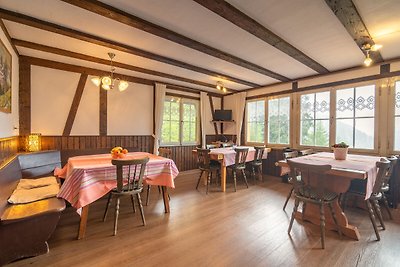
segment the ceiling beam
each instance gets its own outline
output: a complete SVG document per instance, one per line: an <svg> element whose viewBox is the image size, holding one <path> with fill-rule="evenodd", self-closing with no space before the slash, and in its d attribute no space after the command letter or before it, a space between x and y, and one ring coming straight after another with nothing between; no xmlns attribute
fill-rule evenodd
<svg viewBox="0 0 400 267"><path fill-rule="evenodd" d="M39 66L49 68L78 73L89 75L98 76L105 76L111 73L107 71L70 64L33 57L27 56L20 56L20 58L31 65ZM209 94L214 96L221 97L221 94L215 93L209 91L198 89L167 83L160 81L153 80L116 73L114 73L114 77L123 80L134 83L149 85L153 85L157 83L165 84L168 88L175 90L186 92L190 92L194 93L205 92Z"/></svg>
<svg viewBox="0 0 400 267"><path fill-rule="evenodd" d="M9 42L10 42L12 48L16 54L18 57L19 55L19 53L15 45L12 41L8 31L3 21L0 18L0 26Z"/></svg>
<svg viewBox="0 0 400 267"><path fill-rule="evenodd" d="M23 40L17 39L10 39L14 44L19 47L23 47L36 50L59 55L73 58L87 61L100 64L106 65L110 66L110 60L106 60L104 59L91 56L62 49L48 46ZM207 87L215 89L215 84L211 84L174 75L156 71L147 69L118 62L113 61L113 66L129 70L143 73L175 80L193 84ZM238 90L228 89L230 91L236 91Z"/></svg>
<svg viewBox="0 0 400 267"><path fill-rule="evenodd" d="M84 1L78 0L62 0L62 1L108 18L157 36L201 52L206 54L239 66L267 76L282 81L289 81L289 78L250 62L200 42L192 39L173 31L152 23L116 8L96 0L88 0Z"/></svg>
<svg viewBox="0 0 400 267"><path fill-rule="evenodd" d="M274 47L320 74L328 73L329 71L323 66L305 54L259 23L224 0L194 0L194 1L213 12L234 24L240 28L255 36Z"/></svg>
<svg viewBox="0 0 400 267"><path fill-rule="evenodd" d="M134 55L165 63L189 70L212 76L218 78L252 87L260 86L258 84L220 73L173 59L146 51L124 44L82 32L45 21L19 13L3 9L0 8L0 18L18 23L39 29L70 37L73 38L120 51Z"/></svg>
<svg viewBox="0 0 400 267"><path fill-rule="evenodd" d="M371 36L355 6L352 0L325 0L326 3L346 29L357 45L364 54L367 53L362 49L361 49L363 45L367 43L371 45L371 46L375 44ZM375 63L378 63L384 61L379 51L370 52L370 56Z"/></svg>

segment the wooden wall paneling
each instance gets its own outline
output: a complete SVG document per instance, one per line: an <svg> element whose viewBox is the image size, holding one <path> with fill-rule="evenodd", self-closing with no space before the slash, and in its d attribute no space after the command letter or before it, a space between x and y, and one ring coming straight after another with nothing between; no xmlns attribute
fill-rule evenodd
<svg viewBox="0 0 400 267"><path fill-rule="evenodd" d="M70 135L71 131L77 112L83 93L86 82L88 75L86 74L81 74L76 90L70 109L65 125L63 133L63 135Z"/></svg>
<svg viewBox="0 0 400 267"><path fill-rule="evenodd" d="M18 153L19 149L19 139L21 139L17 136L12 136L14 137L0 138L0 167L2 166L15 156Z"/></svg>
<svg viewBox="0 0 400 267"><path fill-rule="evenodd" d="M31 66L24 58L20 58L19 61L19 134L23 136L31 134L31 74Z"/></svg>

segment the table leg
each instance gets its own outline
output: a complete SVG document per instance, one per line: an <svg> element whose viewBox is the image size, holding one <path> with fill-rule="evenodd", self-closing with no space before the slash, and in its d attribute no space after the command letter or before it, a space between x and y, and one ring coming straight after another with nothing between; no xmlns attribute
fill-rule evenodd
<svg viewBox="0 0 400 267"><path fill-rule="evenodd" d="M342 234L353 239L358 240L360 239L360 234L357 227L349 224L346 216L339 204L338 200L332 204L338 224L341 230ZM307 203L307 207L304 216L303 216L302 212L297 212L295 216L297 220L303 220L308 221L316 225L320 225L319 210L319 206L312 203ZM327 230L337 230L336 226L333 220L331 212L328 206L326 204L324 208L325 208L326 227Z"/></svg>
<svg viewBox="0 0 400 267"><path fill-rule="evenodd" d="M166 186L163 186L161 187L162 191L164 205L165 213L170 213L169 199L168 196L168 190Z"/></svg>
<svg viewBox="0 0 400 267"><path fill-rule="evenodd" d="M87 205L83 207L82 206L82 210L80 218L80 222L78 232L78 236L77 238L78 240L84 238L85 236L86 229L88 216L89 209L89 205Z"/></svg>
<svg viewBox="0 0 400 267"><path fill-rule="evenodd" d="M221 191L224 192L226 191L226 176L227 170L223 160L221 162Z"/></svg>

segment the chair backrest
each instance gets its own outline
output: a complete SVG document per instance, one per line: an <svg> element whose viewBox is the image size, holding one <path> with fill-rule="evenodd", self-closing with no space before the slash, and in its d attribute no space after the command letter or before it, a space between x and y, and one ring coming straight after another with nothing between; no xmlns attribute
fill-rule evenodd
<svg viewBox="0 0 400 267"><path fill-rule="evenodd" d="M254 147L255 151L254 158L253 162L256 163L262 163L262 160L265 149L265 146L256 146Z"/></svg>
<svg viewBox="0 0 400 267"><path fill-rule="evenodd" d="M216 144L207 144L206 147L206 149L212 149L217 148L220 146Z"/></svg>
<svg viewBox="0 0 400 267"><path fill-rule="evenodd" d="M210 149L205 149L197 148L197 158L198 168L201 170L206 170L210 169L210 157L209 152L210 154Z"/></svg>
<svg viewBox="0 0 400 267"><path fill-rule="evenodd" d="M325 188L326 174L331 169L331 165L316 165L300 163L295 162L289 159L287 162L290 168L290 173L296 195L298 195L307 198L315 197L318 199L323 199L324 192L329 189ZM296 178L299 174L301 177L301 182ZM312 195L315 194L316 192L316 196Z"/></svg>
<svg viewBox="0 0 400 267"><path fill-rule="evenodd" d="M392 175L394 169L397 163L398 159L396 156L391 156L386 159L390 161L390 166L388 171L387 172L385 176L384 183L389 183L390 178Z"/></svg>
<svg viewBox="0 0 400 267"><path fill-rule="evenodd" d="M283 153L284 159L288 159L298 157L298 151L290 151L292 152L287 152Z"/></svg>
<svg viewBox="0 0 400 267"><path fill-rule="evenodd" d="M300 155L303 156L309 155L314 153L314 151L311 147L311 149L307 149L303 150L300 151Z"/></svg>
<svg viewBox="0 0 400 267"><path fill-rule="evenodd" d="M112 159L112 164L116 166L117 182L117 191L120 192L130 191L137 190L141 190L143 187L143 178L146 166L150 158L146 157L147 158L129 160L117 159ZM124 186L124 180L128 181L127 182L126 186Z"/></svg>
<svg viewBox="0 0 400 267"><path fill-rule="evenodd" d="M171 159L172 155L172 150L168 148L158 148L159 156Z"/></svg>
<svg viewBox="0 0 400 267"><path fill-rule="evenodd" d="M238 168L245 168L246 160L249 148L236 148L234 149L236 153L235 158L235 167Z"/></svg>
<svg viewBox="0 0 400 267"><path fill-rule="evenodd" d="M382 187L382 183L383 183L386 176L390 168L391 163L389 160L385 159L381 159L381 161L376 162L376 166L378 169L378 170L375 182L373 189L372 194L376 194L380 192Z"/></svg>

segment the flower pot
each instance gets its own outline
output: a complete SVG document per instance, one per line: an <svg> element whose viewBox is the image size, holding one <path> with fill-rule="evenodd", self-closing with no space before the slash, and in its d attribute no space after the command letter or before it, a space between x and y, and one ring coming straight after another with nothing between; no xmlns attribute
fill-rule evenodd
<svg viewBox="0 0 400 267"><path fill-rule="evenodd" d="M334 156L335 159L338 160L346 160L348 152L348 148L333 148Z"/></svg>

